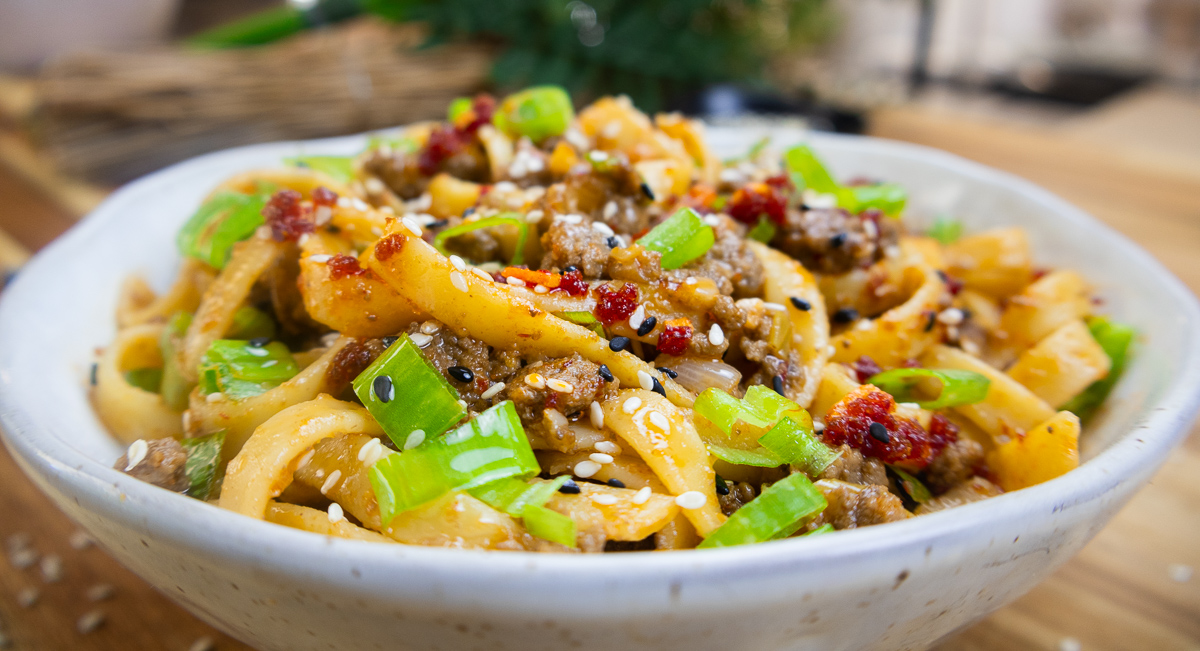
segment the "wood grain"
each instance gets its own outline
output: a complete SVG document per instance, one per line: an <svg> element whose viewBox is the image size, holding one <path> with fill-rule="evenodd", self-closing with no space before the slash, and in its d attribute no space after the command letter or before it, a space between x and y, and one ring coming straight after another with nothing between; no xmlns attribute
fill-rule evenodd
<svg viewBox="0 0 1200 651"><path fill-rule="evenodd" d="M1200 566L1200 433L1196 430L1152 482L1074 559L1029 594L941 644L936 651L1056 650L1067 637L1078 641L1085 651L1140 649L1200 651L1200 573L1186 581L1171 580L1172 565ZM972 121L903 108L879 112L872 122L872 134L939 147L1031 179L1070 200L1126 234L1156 255L1195 291L1200 287L1200 164L1161 163L1137 151L1048 130ZM120 649L183 650L209 635L220 650L248 648L216 633L94 548L76 551L67 542L75 528L20 474L5 451L0 453L0 541L20 531L29 534L39 554L55 553L63 559L64 575L57 583L46 583L37 566L21 570L0 562L0 628L12 648L105 651ZM0 228L26 249L37 249L70 223L69 201L34 190L0 166ZM106 622L95 631L84 635L75 630L79 617L96 608L105 612ZM85 592L98 583L112 584L116 590L110 600L90 603ZM29 609L18 604L18 593L33 586L41 598ZM18 259L24 252L9 242L7 260Z"/></svg>

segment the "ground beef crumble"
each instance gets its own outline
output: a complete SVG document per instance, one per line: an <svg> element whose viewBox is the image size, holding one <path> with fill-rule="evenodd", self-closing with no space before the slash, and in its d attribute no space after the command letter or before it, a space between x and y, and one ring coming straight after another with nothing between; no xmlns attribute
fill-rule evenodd
<svg viewBox="0 0 1200 651"><path fill-rule="evenodd" d="M883 217L876 212L867 211L860 215L852 215L841 208L826 209L789 210L784 223L771 244L800 261L806 268L821 273L840 274L857 267L865 267L881 259L886 248L896 243L899 233L895 220Z"/></svg>
<svg viewBox="0 0 1200 651"><path fill-rule="evenodd" d="M943 493L973 476L984 461L984 449L980 443L964 437L947 445L938 456L934 458L924 472L924 483L936 494Z"/></svg>
<svg viewBox="0 0 1200 651"><path fill-rule="evenodd" d="M889 491L886 486L876 485L866 486L825 479L815 483L828 500L828 507L807 526L811 530L827 523L832 524L835 529L848 529L902 520L913 516L904 507L900 498Z"/></svg>
<svg viewBox="0 0 1200 651"><path fill-rule="evenodd" d="M175 492L182 492L188 489L190 484L185 471L187 452L179 442L171 437L147 441L148 450L144 458L132 468L127 469L128 461L127 455L123 455L114 463L114 468L138 479Z"/></svg>
<svg viewBox="0 0 1200 651"><path fill-rule="evenodd" d="M837 449L840 455L834 462L821 473L820 478L838 480L854 484L887 486L889 484L885 464L877 459L864 456L861 452L843 444Z"/></svg>

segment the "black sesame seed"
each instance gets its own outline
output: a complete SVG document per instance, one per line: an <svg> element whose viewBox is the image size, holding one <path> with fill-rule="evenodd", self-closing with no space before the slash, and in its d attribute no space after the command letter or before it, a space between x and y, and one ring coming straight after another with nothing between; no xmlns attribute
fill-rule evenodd
<svg viewBox="0 0 1200 651"><path fill-rule="evenodd" d="M474 373L468 368L461 366L451 366L446 370L451 377L460 382L465 383L473 381L474 377Z"/></svg>
<svg viewBox="0 0 1200 651"><path fill-rule="evenodd" d="M265 346L269 344L271 340L269 337L259 337L248 340L249 345L253 347L260 348Z"/></svg>
<svg viewBox="0 0 1200 651"><path fill-rule="evenodd" d="M872 421L869 426L869 433L871 437L885 444L890 442L890 437L886 428L883 424Z"/></svg>
<svg viewBox="0 0 1200 651"><path fill-rule="evenodd" d="M569 479L557 490L560 492L566 494L579 494L581 490L578 484L573 479Z"/></svg>
<svg viewBox="0 0 1200 651"><path fill-rule="evenodd" d="M465 218L473 214L477 211L475 206L471 206L463 211L462 217Z"/></svg>
<svg viewBox="0 0 1200 651"><path fill-rule="evenodd" d="M93 387L97 384L98 364L96 363L92 363L90 371L90 383Z"/></svg>
<svg viewBox="0 0 1200 651"><path fill-rule="evenodd" d="M617 488L624 488L627 486L621 480L614 478L610 478L606 483L610 486Z"/></svg>
<svg viewBox="0 0 1200 651"><path fill-rule="evenodd" d="M599 368L599 375L607 382L611 382L615 379L611 371L607 366L602 364Z"/></svg>
<svg viewBox="0 0 1200 651"><path fill-rule="evenodd" d="M809 301L799 297L791 297L790 300L793 306L797 309L803 311L809 311L812 309L812 305Z"/></svg>
<svg viewBox="0 0 1200 651"><path fill-rule="evenodd" d="M655 327L657 323L656 317L650 316L644 319L642 323L637 329L637 334L640 336L645 336L651 332Z"/></svg>
<svg viewBox="0 0 1200 651"><path fill-rule="evenodd" d="M829 239L829 245L833 248L840 248L845 244L848 237L847 233L841 232L836 234Z"/></svg>
<svg viewBox="0 0 1200 651"><path fill-rule="evenodd" d="M847 324L857 320L859 315L857 310L853 308L841 308L832 314L832 322L839 324Z"/></svg>
<svg viewBox="0 0 1200 651"><path fill-rule="evenodd" d="M388 403L394 396L394 386L391 378L385 375L380 375L375 378L372 383L373 391L376 397L383 403Z"/></svg>
<svg viewBox="0 0 1200 651"><path fill-rule="evenodd" d="M569 273L577 271L581 270L580 269L578 265L571 264L573 265L568 265L564 270L564 272Z"/></svg>
<svg viewBox="0 0 1200 651"><path fill-rule="evenodd" d="M610 248L619 248L621 245L621 240L614 235L607 238L606 243Z"/></svg>
<svg viewBox="0 0 1200 651"><path fill-rule="evenodd" d="M337 234L341 232L340 227L331 224L326 227L326 231L331 234Z"/></svg>
<svg viewBox="0 0 1200 651"><path fill-rule="evenodd" d="M936 272L942 282L948 284L949 280L948 276L942 269L937 269Z"/></svg>
<svg viewBox="0 0 1200 651"><path fill-rule="evenodd" d="M661 383L657 378L652 377L652 391L664 397L666 397L665 389Z"/></svg>
<svg viewBox="0 0 1200 651"><path fill-rule="evenodd" d="M618 336L611 339L609 346L612 351L617 352L623 350L629 346L631 341L628 337L622 336Z"/></svg>
<svg viewBox="0 0 1200 651"><path fill-rule="evenodd" d="M778 375L774 375L772 379L772 387L775 392L782 396L786 397L784 391L784 384L782 376Z"/></svg>
<svg viewBox="0 0 1200 651"><path fill-rule="evenodd" d="M927 311L927 322L924 329L924 332L928 332L932 331L935 325L936 321L936 313L932 311Z"/></svg>
<svg viewBox="0 0 1200 651"><path fill-rule="evenodd" d="M657 370L666 375L672 379L678 379L678 373L672 369L667 367L657 367L656 371Z"/></svg>
<svg viewBox="0 0 1200 651"><path fill-rule="evenodd" d="M643 182L639 185L642 192L649 200L654 201L655 199L655 195L648 183Z"/></svg>
<svg viewBox="0 0 1200 651"><path fill-rule="evenodd" d="M386 349L388 348L400 338L397 336L384 336L381 340Z"/></svg>
<svg viewBox="0 0 1200 651"><path fill-rule="evenodd" d="M449 223L447 219L439 219L441 220L436 220L428 224L426 228L433 230L439 229L445 227ZM464 213L464 218L470 213Z"/></svg>
<svg viewBox="0 0 1200 651"><path fill-rule="evenodd" d="M730 490L727 483L721 476L717 475L715 481L716 487L716 491L718 495L730 495Z"/></svg>

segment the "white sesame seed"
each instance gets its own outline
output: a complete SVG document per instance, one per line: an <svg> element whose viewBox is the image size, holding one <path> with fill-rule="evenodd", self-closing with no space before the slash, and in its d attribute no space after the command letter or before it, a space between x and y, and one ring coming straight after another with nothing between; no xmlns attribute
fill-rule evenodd
<svg viewBox="0 0 1200 651"><path fill-rule="evenodd" d="M326 494L331 490L335 488L340 480L342 474L340 469L335 469L328 477L323 484L320 490L321 494Z"/></svg>
<svg viewBox="0 0 1200 651"><path fill-rule="evenodd" d="M216 392L205 395L205 399L207 403L212 403L218 402L224 400L225 396L222 392Z"/></svg>
<svg viewBox="0 0 1200 651"><path fill-rule="evenodd" d="M343 197L338 198L336 202L337 206L343 208L348 208L352 207L352 203L349 197Z"/></svg>
<svg viewBox="0 0 1200 651"><path fill-rule="evenodd" d="M590 460L585 460L580 462L574 467L573 472L574 475L581 478L589 478L596 474L601 468L601 464L595 462Z"/></svg>
<svg viewBox="0 0 1200 651"><path fill-rule="evenodd" d="M525 281L519 278L512 276L510 276L505 278L508 285L519 287L526 287Z"/></svg>
<svg viewBox="0 0 1200 651"><path fill-rule="evenodd" d="M1081 651L1082 647L1081 643L1075 638L1068 637L1060 639L1058 646L1058 651Z"/></svg>
<svg viewBox="0 0 1200 651"><path fill-rule="evenodd" d="M81 551L89 547L94 542L88 533L82 530L77 530L70 535L69 544L75 551Z"/></svg>
<svg viewBox="0 0 1200 651"><path fill-rule="evenodd" d="M1169 568L1169 575L1172 580L1179 583L1185 583L1189 581L1193 574L1193 567L1183 564L1172 564Z"/></svg>
<svg viewBox="0 0 1200 651"><path fill-rule="evenodd" d="M684 280L684 284L687 285L692 285L697 283L698 279L694 277L689 276Z"/></svg>
<svg viewBox="0 0 1200 651"><path fill-rule="evenodd" d="M125 469L126 473L131 470L145 459L148 453L148 443L143 439L138 439L129 445L127 452L127 465Z"/></svg>
<svg viewBox="0 0 1200 651"><path fill-rule="evenodd" d="M343 508L336 502L334 502L329 505L327 513L328 513L328 518L330 522L335 524L345 519Z"/></svg>
<svg viewBox="0 0 1200 651"><path fill-rule="evenodd" d="M957 325L963 322L964 316L963 312L957 308L949 308L940 312L936 320L947 325Z"/></svg>
<svg viewBox="0 0 1200 651"><path fill-rule="evenodd" d="M554 378L550 378L545 381L545 386L559 393L572 393L574 389L573 385L560 379Z"/></svg>
<svg viewBox="0 0 1200 651"><path fill-rule="evenodd" d="M76 625L77 630L82 634L87 634L96 630L105 623L105 616L101 610L94 610L85 614L78 619Z"/></svg>
<svg viewBox="0 0 1200 651"><path fill-rule="evenodd" d="M455 268L461 271L466 271L466 264L460 256L456 255L451 255L449 258L450 261Z"/></svg>
<svg viewBox="0 0 1200 651"><path fill-rule="evenodd" d="M715 215L708 215L703 218L704 223L709 226L714 228L720 226L720 218Z"/></svg>
<svg viewBox="0 0 1200 651"><path fill-rule="evenodd" d="M592 496L591 497L592 501L598 505L609 506L617 504L618 500L616 496L608 494L597 494Z"/></svg>
<svg viewBox="0 0 1200 651"><path fill-rule="evenodd" d="M622 409L625 414L632 414L642 405L642 400L636 396L628 399L623 403Z"/></svg>
<svg viewBox="0 0 1200 651"><path fill-rule="evenodd" d="M468 407L467 403L463 399L459 399L457 402L464 410Z"/></svg>
<svg viewBox="0 0 1200 651"><path fill-rule="evenodd" d="M423 231L419 223L414 218L407 216L401 218L402 223L414 236L419 237L423 236Z"/></svg>
<svg viewBox="0 0 1200 651"><path fill-rule="evenodd" d="M613 462L614 458L612 455L600 452L589 454L589 459L600 464L608 464Z"/></svg>
<svg viewBox="0 0 1200 651"><path fill-rule="evenodd" d="M588 157L591 161L599 163L602 162L607 161L609 157L607 153L601 150L594 150L588 153ZM608 131L607 126L605 131ZM619 131L619 124L618 129Z"/></svg>
<svg viewBox="0 0 1200 651"><path fill-rule="evenodd" d="M115 594L115 588L111 584L103 583L92 585L86 592L86 597L91 601L95 602L107 600Z"/></svg>
<svg viewBox="0 0 1200 651"><path fill-rule="evenodd" d="M370 210L371 206L361 199L357 198L353 198L351 201L352 206L357 210L365 212Z"/></svg>
<svg viewBox="0 0 1200 651"><path fill-rule="evenodd" d="M418 429L409 434L405 441L403 448L406 450L410 450L418 446L425 441L425 431Z"/></svg>
<svg viewBox="0 0 1200 651"><path fill-rule="evenodd" d="M707 503L707 497L702 493L698 491L688 491L681 494L675 498L675 503L682 508L691 510L701 508Z"/></svg>
<svg viewBox="0 0 1200 651"><path fill-rule="evenodd" d="M713 323L709 331L709 339L711 344L718 346L722 345L725 341L725 335L719 324Z"/></svg>
<svg viewBox="0 0 1200 651"><path fill-rule="evenodd" d="M868 239L873 240L878 236L878 229L876 225L872 220L864 219L862 223L864 234Z"/></svg>
<svg viewBox="0 0 1200 651"><path fill-rule="evenodd" d="M639 383L642 388L647 391L652 391L654 386L653 379L651 375L644 370L640 369L637 372Z"/></svg>
<svg viewBox="0 0 1200 651"><path fill-rule="evenodd" d="M541 221L544 216L544 211L539 209L529 211L526 215L525 218L528 223L536 223Z"/></svg>
<svg viewBox="0 0 1200 651"><path fill-rule="evenodd" d="M558 215L556 218L557 221L561 221L569 224L576 225L581 223L583 219L583 216L578 214L565 214L563 215Z"/></svg>
<svg viewBox="0 0 1200 651"><path fill-rule="evenodd" d="M302 247L308 242L311 236L307 233L305 233L297 240L297 244Z"/></svg>
<svg viewBox="0 0 1200 651"><path fill-rule="evenodd" d="M16 596L18 604L24 608L30 608L36 604L40 597L40 593L36 588L30 587L22 590Z"/></svg>
<svg viewBox="0 0 1200 651"><path fill-rule="evenodd" d="M786 306L778 303L768 302L764 302L763 307L768 310L785 312L787 310Z"/></svg>
<svg viewBox="0 0 1200 651"><path fill-rule="evenodd" d="M604 423L604 413L600 404L596 401L592 401L589 408L591 424L598 430L603 429Z"/></svg>
<svg viewBox="0 0 1200 651"><path fill-rule="evenodd" d="M602 440L595 443L593 446L598 452L614 455L621 453L621 448L615 443L610 441Z"/></svg>
<svg viewBox="0 0 1200 651"><path fill-rule="evenodd" d="M315 455L315 449L310 449L301 457L297 464L297 469L301 469L306 467L311 461Z"/></svg>
<svg viewBox="0 0 1200 651"><path fill-rule="evenodd" d="M48 583L55 583L62 579L63 575L63 561L58 555L50 554L43 558L40 564L40 569L44 580Z"/></svg>
<svg viewBox="0 0 1200 651"><path fill-rule="evenodd" d="M489 282L494 282L492 276L482 269L478 267L473 267L471 270L474 274L480 277L480 278Z"/></svg>
<svg viewBox="0 0 1200 651"><path fill-rule="evenodd" d="M214 651L215 647L215 642L211 637L205 636L196 640L189 646L188 651Z"/></svg>
<svg viewBox="0 0 1200 651"><path fill-rule="evenodd" d="M386 205L379 208L380 211L386 214L393 216L397 214L395 209L392 206Z"/></svg>
<svg viewBox="0 0 1200 651"><path fill-rule="evenodd" d="M629 318L628 322L631 328L636 331L643 323L645 319L645 305L639 304L633 313Z"/></svg>
<svg viewBox="0 0 1200 651"><path fill-rule="evenodd" d="M648 417L651 423L659 429L665 431L669 431L670 427L670 423L666 416L660 412L656 411L650 411Z"/></svg>
<svg viewBox="0 0 1200 651"><path fill-rule="evenodd" d="M372 438L360 448L357 456L359 461L368 466L374 465L383 455L383 447L379 439Z"/></svg>
<svg viewBox="0 0 1200 651"><path fill-rule="evenodd" d="M826 353L828 356L832 356L836 354L836 350L834 346L829 344L826 348Z"/></svg>
<svg viewBox="0 0 1200 651"><path fill-rule="evenodd" d="M855 324L854 328L855 330L862 331L871 330L874 326L874 322L870 319L861 319Z"/></svg>
<svg viewBox="0 0 1200 651"><path fill-rule="evenodd" d="M578 150L582 151L587 149L590 143L588 138L577 128L571 127L564 132L564 138L567 142Z"/></svg>
<svg viewBox="0 0 1200 651"><path fill-rule="evenodd" d="M540 374L534 373L530 373L523 379L527 385L536 389L544 389L546 386L546 380Z"/></svg>
<svg viewBox="0 0 1200 651"><path fill-rule="evenodd" d="M610 200L605 205L603 211L603 218L607 220L613 218L617 214L619 207L615 200Z"/></svg>
<svg viewBox="0 0 1200 651"><path fill-rule="evenodd" d="M461 292L467 292L468 290L465 278L459 271L453 271L450 275L450 280L452 285Z"/></svg>
<svg viewBox="0 0 1200 651"><path fill-rule="evenodd" d="M23 548L12 552L10 558L10 562L16 570L23 570L28 568L37 562L38 556L37 552L30 548Z"/></svg>
<svg viewBox="0 0 1200 651"><path fill-rule="evenodd" d="M548 293L549 289L545 286L541 284L537 284L534 288L534 292L538 294L544 294Z"/></svg>
<svg viewBox="0 0 1200 651"><path fill-rule="evenodd" d="M598 232L605 236L612 236L616 234L613 229L606 224L602 222L597 221L592 223L592 228Z"/></svg>
<svg viewBox="0 0 1200 651"><path fill-rule="evenodd" d="M814 431L817 433L821 433L825 429L825 425L822 421L818 419L813 420Z"/></svg>
<svg viewBox="0 0 1200 651"><path fill-rule="evenodd" d="M499 382L492 385L480 395L481 398L487 400L495 396L503 390L507 385L503 382Z"/></svg>
<svg viewBox="0 0 1200 651"><path fill-rule="evenodd" d="M632 503L636 505L641 505L647 502L651 496L652 492L651 487L647 486L638 490L631 500Z"/></svg>
<svg viewBox="0 0 1200 651"><path fill-rule="evenodd" d="M494 192L505 193L513 192L519 189L514 183L507 181L502 181L491 186Z"/></svg>

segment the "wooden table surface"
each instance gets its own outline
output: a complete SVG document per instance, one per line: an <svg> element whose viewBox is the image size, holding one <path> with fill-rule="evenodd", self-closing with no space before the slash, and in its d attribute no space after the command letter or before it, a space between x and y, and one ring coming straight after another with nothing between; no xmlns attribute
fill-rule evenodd
<svg viewBox="0 0 1200 651"><path fill-rule="evenodd" d="M1151 483L1079 555L1027 595L939 645L938 651L988 651L1009 649L1110 651L1141 649L1200 651L1200 575L1191 575L1200 566L1200 436L1196 430ZM0 564L0 648L100 650L130 649L157 650L245 649L243 645L211 630L93 547L84 547L72 524L20 474L5 450L0 453L0 539L9 562ZM1195 291L1200 291L1200 151L1195 166L1174 157L1169 164L1142 151L1101 143L1068 130L997 124L904 108L877 112L872 121L872 134L934 146L1025 176L1059 194L1117 228L1156 255ZM20 166L21 156L4 156L20 146L0 138L0 269L21 263L26 251L39 249L71 222L78 207L89 201L89 191L71 185L65 201L41 171Z"/></svg>

